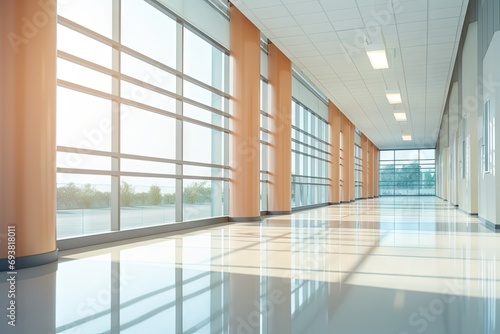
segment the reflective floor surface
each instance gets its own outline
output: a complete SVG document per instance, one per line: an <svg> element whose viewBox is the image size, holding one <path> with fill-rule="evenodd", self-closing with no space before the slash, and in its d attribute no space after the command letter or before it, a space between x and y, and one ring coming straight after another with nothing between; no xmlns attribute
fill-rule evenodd
<svg viewBox="0 0 500 334"><path fill-rule="evenodd" d="M474 217L468 216L438 198L430 197L389 198L385 197L306 211L287 216L268 217L261 223L243 223L216 225L208 228L146 238L86 249L62 252L59 263L18 272L16 287L16 328L7 324L7 275L1 272L0 291L1 313L0 333L44 334L49 333L232 333L240 334L267 333L286 334L290 333L391 334L489 334L500 333L499 277L500 235L489 230Z"/></svg>

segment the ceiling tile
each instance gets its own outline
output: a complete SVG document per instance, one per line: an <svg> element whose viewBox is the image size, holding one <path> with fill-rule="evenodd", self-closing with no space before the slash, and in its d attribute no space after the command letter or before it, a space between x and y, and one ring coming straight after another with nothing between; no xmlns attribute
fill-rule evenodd
<svg viewBox="0 0 500 334"><path fill-rule="evenodd" d="M290 4L286 6L288 10L291 14L296 16L299 15L314 13L322 13L324 12L323 8L318 1L316 1L310 0L310 1L291 4Z"/></svg>

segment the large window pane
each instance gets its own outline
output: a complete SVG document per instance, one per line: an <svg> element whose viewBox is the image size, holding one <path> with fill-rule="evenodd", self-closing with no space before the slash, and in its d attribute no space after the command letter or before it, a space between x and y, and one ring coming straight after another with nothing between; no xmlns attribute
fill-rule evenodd
<svg viewBox="0 0 500 334"><path fill-rule="evenodd" d="M109 157L91 155L87 154L83 154L78 152L56 152L57 166L59 168L87 169L102 170L111 170L111 158Z"/></svg>
<svg viewBox="0 0 500 334"><path fill-rule="evenodd" d="M224 63L226 56L223 52L213 46L205 40L190 30L185 28L184 31L184 73L211 86L220 90L224 90L224 82L225 78L224 71Z"/></svg>
<svg viewBox="0 0 500 334"><path fill-rule="evenodd" d="M121 128L121 145L122 153L132 154L146 156L175 159L176 129L175 126L175 119L151 112L132 107L128 107L124 110L122 107Z"/></svg>
<svg viewBox="0 0 500 334"><path fill-rule="evenodd" d="M159 174L175 174L176 171L175 164L169 163L165 163L153 161L149 161L132 159L121 159L120 168L121 166L121 171L132 172L139 172Z"/></svg>
<svg viewBox="0 0 500 334"><path fill-rule="evenodd" d="M105 67L111 68L112 54L112 48L91 38L59 24L57 27L57 49L65 52Z"/></svg>
<svg viewBox="0 0 500 334"><path fill-rule="evenodd" d="M175 92L176 88L176 76L172 74L132 56L131 56L123 52L121 54L121 71L122 73L147 83L172 92Z"/></svg>
<svg viewBox="0 0 500 334"><path fill-rule="evenodd" d="M58 58L57 63L57 75L59 79L71 82L76 84L107 93L111 93L112 80L111 76L105 74L88 68L66 60Z"/></svg>
<svg viewBox="0 0 500 334"><path fill-rule="evenodd" d="M189 161L202 162L206 163L219 164L223 164L223 137L222 132L212 129L187 122L184 122L183 137L184 135L184 160Z"/></svg>
<svg viewBox="0 0 500 334"><path fill-rule="evenodd" d="M59 173L57 176L57 237L62 238L99 233L110 231L111 225L110 206L111 176L88 175L66 174Z"/></svg>
<svg viewBox="0 0 500 334"><path fill-rule="evenodd" d="M73 0L69 1L63 1L58 3L57 10L57 14L109 38L112 38L112 0Z"/></svg>
<svg viewBox="0 0 500 334"><path fill-rule="evenodd" d="M111 102L107 100L72 90L61 87L57 87L57 145L86 149L105 151L111 151Z"/></svg>
<svg viewBox="0 0 500 334"><path fill-rule="evenodd" d="M121 36L123 44L147 56L173 68L176 66L176 22L143 0L129 0L121 2L122 15L121 20Z"/></svg>
<svg viewBox="0 0 500 334"><path fill-rule="evenodd" d="M163 110L168 112L175 113L176 107L176 100L173 98L154 91L131 83L125 81L121 81L121 96L127 99L156 108Z"/></svg>
<svg viewBox="0 0 500 334"><path fill-rule="evenodd" d="M184 96L190 99L203 104L207 106L215 108L221 111L226 111L226 105L227 99L223 97L216 93L212 92L209 90L201 87L188 81L184 80Z"/></svg>
<svg viewBox="0 0 500 334"><path fill-rule="evenodd" d="M175 180L171 179L140 177L122 177L120 186L121 228L122 230L168 223L175 222Z"/></svg>
<svg viewBox="0 0 500 334"><path fill-rule="evenodd" d="M202 108L193 105L189 103L183 103L183 115L187 117L195 119L199 121L205 122L209 124L215 125L220 127L224 127L224 122L225 117L221 115L212 112L212 111Z"/></svg>
<svg viewBox="0 0 500 334"><path fill-rule="evenodd" d="M391 196L398 195L435 195L435 169L434 150L394 150L389 151L380 151L379 188L380 195L387 195ZM394 157L391 161L389 157Z"/></svg>
<svg viewBox="0 0 500 334"><path fill-rule="evenodd" d="M325 203L327 202L327 175L328 165L327 154L328 146L317 139L326 139L328 136L326 122L308 109L294 101L294 105L291 110L296 110L296 121L292 128L292 159L293 163L292 184L292 207L297 207Z"/></svg>
<svg viewBox="0 0 500 334"><path fill-rule="evenodd" d="M197 180L184 180L183 193L184 221L188 221L211 217L223 216L223 200L224 198L223 181Z"/></svg>

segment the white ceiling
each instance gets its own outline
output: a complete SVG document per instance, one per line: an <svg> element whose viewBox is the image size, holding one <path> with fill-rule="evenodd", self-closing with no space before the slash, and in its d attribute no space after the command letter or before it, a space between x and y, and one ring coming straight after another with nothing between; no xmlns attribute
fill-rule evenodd
<svg viewBox="0 0 500 334"><path fill-rule="evenodd" d="M275 45L279 47L304 74L337 105L344 114L380 149L397 148L433 148L435 145L455 60L468 0L232 0L233 4L245 14ZM384 70L373 70L363 46L365 35L370 43L380 42L381 35L385 40L386 47L393 54L391 68ZM384 92L398 84L404 101L402 105L390 106ZM407 112L407 122L397 123L392 112L402 108ZM412 142L403 142L401 132L410 132L413 138Z"/></svg>

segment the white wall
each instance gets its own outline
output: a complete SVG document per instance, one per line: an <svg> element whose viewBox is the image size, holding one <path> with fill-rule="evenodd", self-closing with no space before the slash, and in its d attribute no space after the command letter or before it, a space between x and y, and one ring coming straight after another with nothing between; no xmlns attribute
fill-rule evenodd
<svg viewBox="0 0 500 334"><path fill-rule="evenodd" d="M440 185L440 192L439 196L445 200L449 200L448 192L449 188L449 177L448 173L449 169L449 147L441 147L439 154L439 163Z"/></svg>
<svg viewBox="0 0 500 334"><path fill-rule="evenodd" d="M496 121L496 107L500 100L500 89L491 84L500 82L500 62L497 60L500 59L500 31L497 31L494 35L483 62L483 99L481 105L482 109L487 99L490 99L490 121L493 131L492 164L490 173L483 173L482 164L479 173L479 216L488 221L497 224L496 219L500 196L495 196L500 190L500 182L496 176L495 168L499 162L495 150L499 143L500 136L496 136L496 133L500 131L500 126ZM482 130L483 118L483 114L481 110L478 124L480 145L482 145L485 135ZM480 161L483 157L482 153Z"/></svg>
<svg viewBox="0 0 500 334"><path fill-rule="evenodd" d="M448 200L449 181L448 179L449 163L448 132L448 113L446 112L443 116L442 121L442 125L439 133L438 142L439 144L437 148L439 149L436 151L437 163L436 179L437 181L437 195L444 200Z"/></svg>
<svg viewBox="0 0 500 334"><path fill-rule="evenodd" d="M457 134L457 141L456 143L458 164L457 175L457 204L461 210L466 211L464 209L467 205L468 198L466 190L466 175L463 174L468 171L467 170L465 159L467 156L467 152L464 156L464 143L467 136L463 131L467 124L467 118L463 117L459 123Z"/></svg>
<svg viewBox="0 0 500 334"><path fill-rule="evenodd" d="M449 170L449 200L451 204L456 205L458 204L457 186L458 184L459 161L457 155L457 147L456 143L459 120L458 115L458 82L454 82L452 87L449 100L449 128L448 132L449 138Z"/></svg>
<svg viewBox="0 0 500 334"><path fill-rule="evenodd" d="M463 49L461 66L462 70L462 113L464 116L466 124L466 134L465 138L466 146L466 155L463 160L463 165L466 169L467 173L461 189L462 193L460 204L460 208L467 213L474 214L478 213L478 169L479 165L477 125L478 123L478 104L480 103L478 99L478 78L477 63L477 21L469 25Z"/></svg>

